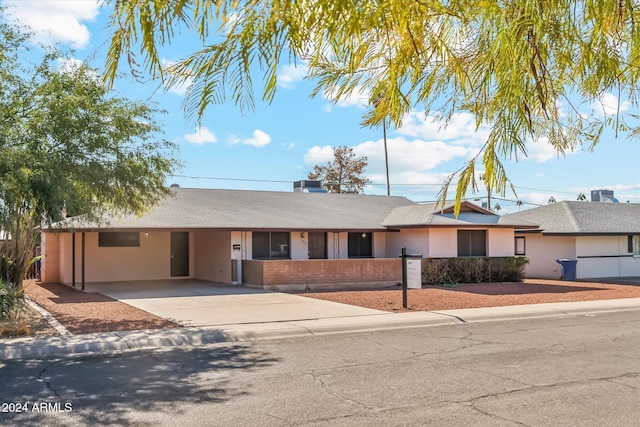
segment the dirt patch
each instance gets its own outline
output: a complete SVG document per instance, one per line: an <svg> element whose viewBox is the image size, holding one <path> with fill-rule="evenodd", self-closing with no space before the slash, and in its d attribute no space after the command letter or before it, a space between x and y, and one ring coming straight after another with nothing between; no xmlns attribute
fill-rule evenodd
<svg viewBox="0 0 640 427"><path fill-rule="evenodd" d="M10 319L4 319L0 320L0 337L8 337L8 338L29 336L33 337L50 336L56 336L58 333L41 314L25 302L21 302L16 309L16 315Z"/></svg>
<svg viewBox="0 0 640 427"><path fill-rule="evenodd" d="M321 291L298 293L298 295L391 312L448 310L456 309L506 306L530 304L620 299L629 298L640 298L640 286L605 283L581 282L570 282L550 280L538 280L528 279L523 282L466 284L449 287L426 286L422 289L408 290L407 300L408 309L402 307L402 288L378 290L361 290L330 292Z"/></svg>
<svg viewBox="0 0 640 427"><path fill-rule="evenodd" d="M98 293L87 293L76 290L68 286L57 284L43 284L27 280L24 284L25 293L31 300L52 314L54 318L73 334L146 329L173 328L181 327L179 325L124 303L118 301Z"/></svg>

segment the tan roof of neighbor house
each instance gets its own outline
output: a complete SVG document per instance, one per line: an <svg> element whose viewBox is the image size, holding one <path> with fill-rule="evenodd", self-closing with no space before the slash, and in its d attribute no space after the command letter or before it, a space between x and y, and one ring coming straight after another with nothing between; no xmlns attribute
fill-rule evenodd
<svg viewBox="0 0 640 427"><path fill-rule="evenodd" d="M322 230L330 231L351 230L384 230L383 221L392 210L398 207L417 204L403 197L349 194L288 192L207 189L172 188L173 195L162 200L160 204L141 217L130 216L105 218L105 224L85 223L77 219L69 219L55 225L55 228L82 230L109 229L215 229L238 230Z"/></svg>
<svg viewBox="0 0 640 427"><path fill-rule="evenodd" d="M459 214L456 218L454 211L454 202L447 202L443 205L438 203L409 205L395 208L382 224L386 227L390 228L433 227L446 227L467 228L480 226L503 227L521 229L538 228L537 224L501 216L467 201L462 201Z"/></svg>

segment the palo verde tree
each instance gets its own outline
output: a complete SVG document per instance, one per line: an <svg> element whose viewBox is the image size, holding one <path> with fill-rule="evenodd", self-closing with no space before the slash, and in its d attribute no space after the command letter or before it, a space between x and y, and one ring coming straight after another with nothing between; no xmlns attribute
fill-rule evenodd
<svg viewBox="0 0 640 427"><path fill-rule="evenodd" d="M321 180L323 186L327 191L335 193L361 193L364 189L371 181L362 175L368 163L366 157L357 157L352 148L344 146L334 147L333 153L334 159L323 166L315 165L313 172L308 173L308 178L314 180Z"/></svg>
<svg viewBox="0 0 640 427"><path fill-rule="evenodd" d="M208 105L231 99L242 108L252 107L254 72L262 73L263 99L271 100L276 89L277 67L284 62L304 62L317 86L314 93L332 96L336 100L355 91L366 91L372 100L381 100L365 114L364 123L371 126L389 123L397 127L410 109L419 109L448 121L455 113L472 113L478 126L485 125L491 129L482 149L446 181L441 197L444 201L449 184L457 180L456 199L460 199L469 188L477 188L475 165L481 162L486 186L502 196L510 185L502 161L526 156L530 141L545 140L561 155L582 145L591 150L606 126L635 137L640 131L633 123L634 117L613 104L614 114L602 116L589 108L609 92L637 107L638 103L637 83L640 78L640 7L634 0L541 0L534 2L495 0L460 0L423 2L412 0L269 0L265 1L151 0L126 1L108 0L104 3L113 5L111 42L106 64L106 79L112 80L123 57L139 72L139 66L170 85L193 82L184 107L196 117L201 117ZM198 48L170 67L163 69L160 53L162 46L187 33L187 29L198 35Z"/></svg>
<svg viewBox="0 0 640 427"><path fill-rule="evenodd" d="M177 167L174 145L160 136L161 129L155 118L158 112L152 106L120 97L106 89L96 72L84 66L59 67L60 57L56 52L45 53L41 63L32 64L24 54L29 48L29 37L19 29L0 23L0 230L10 237L0 244L0 278L15 286L20 287L25 270L33 256L33 249L37 236L34 229L63 219L64 213L98 219L105 211L141 214L166 194L165 177Z"/></svg>

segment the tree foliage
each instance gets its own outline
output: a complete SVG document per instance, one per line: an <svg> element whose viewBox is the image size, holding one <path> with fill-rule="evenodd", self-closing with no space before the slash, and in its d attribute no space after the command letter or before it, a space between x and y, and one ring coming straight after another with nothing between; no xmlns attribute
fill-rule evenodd
<svg viewBox="0 0 640 427"><path fill-rule="evenodd" d="M386 121L397 126L411 109L421 109L446 121L459 112L473 113L477 126L487 125L491 130L481 151L445 182L441 196L444 201L450 184L457 181L456 199L460 199L469 188L476 189L475 163L482 163L488 187L502 195L510 186L502 161L526 156L529 142L541 140L552 145L560 156L582 144L591 150L606 126L635 135L640 132L631 113L625 116L617 104L614 115L602 116L589 108L608 92L628 100L633 107L638 105L637 83L640 76L640 6L632 0L540 0L535 2L492 0L417 1L413 0L277 0L263 1L153 0L124 1L110 0L114 5L111 26L113 32L107 62L107 79L113 79L123 56L138 73L141 67L172 85L193 81L184 107L195 117L201 117L207 106L230 98L243 109L253 106L253 79L256 69L262 74L262 98L271 100L276 90L277 66L285 62L304 62L317 85L314 94L324 93L336 100L355 91L366 91L377 104L365 114L364 124L377 125ZM159 49L185 30L194 31L203 45L169 68L163 69ZM135 55L139 46L143 60Z"/></svg>
<svg viewBox="0 0 640 427"><path fill-rule="evenodd" d="M161 129L155 118L158 111L146 104L127 100L108 91L94 71L85 66L62 60L57 52L45 53L41 63L32 64L24 53L29 47L29 37L19 29L3 23L0 27L0 151L0 228L9 238L0 245L0 278L9 283L20 285L25 268L33 257L33 247L38 240L33 228L61 220L67 214L99 218L104 211L141 214L167 193L165 178L177 165L174 156L175 146L158 135ZM63 68L57 63L67 63Z"/></svg>
<svg viewBox="0 0 640 427"><path fill-rule="evenodd" d="M344 146L334 147L333 154L335 159L323 166L315 165L313 172L308 173L308 178L312 180L321 180L324 188L328 191L334 193L361 193L364 189L371 181L362 175L368 163L366 157L357 157L352 148Z"/></svg>

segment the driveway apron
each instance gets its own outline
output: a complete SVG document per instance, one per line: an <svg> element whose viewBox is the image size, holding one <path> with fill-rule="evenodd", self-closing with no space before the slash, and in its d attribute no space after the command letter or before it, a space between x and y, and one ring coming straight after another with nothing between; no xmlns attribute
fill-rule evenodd
<svg viewBox="0 0 640 427"><path fill-rule="evenodd" d="M160 281L97 283L88 285L87 291L100 293L158 316L185 326L218 326L232 324L275 322L361 316L387 313L381 311L283 293L250 288L238 285L228 285L196 280L168 280Z"/></svg>

